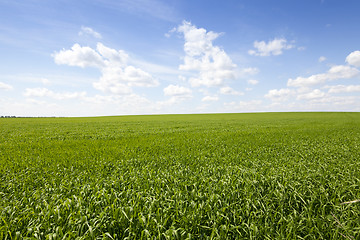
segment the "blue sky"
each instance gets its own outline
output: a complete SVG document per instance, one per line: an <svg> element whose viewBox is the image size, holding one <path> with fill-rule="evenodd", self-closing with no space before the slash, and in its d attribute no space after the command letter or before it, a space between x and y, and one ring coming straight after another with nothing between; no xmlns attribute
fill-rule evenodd
<svg viewBox="0 0 360 240"><path fill-rule="evenodd" d="M33 116L87 116L145 114L245 112L288 111L360 111L360 2L355 0L246 0L208 1L168 0L81 0L75 1L65 0L51 1L29 0L0 0L0 115Z"/></svg>

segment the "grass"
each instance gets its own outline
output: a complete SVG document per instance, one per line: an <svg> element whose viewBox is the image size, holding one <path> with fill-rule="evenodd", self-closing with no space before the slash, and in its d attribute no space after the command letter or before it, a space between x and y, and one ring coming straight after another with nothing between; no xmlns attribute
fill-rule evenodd
<svg viewBox="0 0 360 240"><path fill-rule="evenodd" d="M356 202L360 197L360 113L258 113L254 114L227 114L136 116L81 118L52 118L0 119L0 239L360 239L360 202Z"/></svg>

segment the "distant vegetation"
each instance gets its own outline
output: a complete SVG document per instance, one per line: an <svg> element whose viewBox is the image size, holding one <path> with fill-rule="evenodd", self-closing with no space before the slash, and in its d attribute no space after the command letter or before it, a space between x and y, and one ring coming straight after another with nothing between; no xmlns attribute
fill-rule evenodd
<svg viewBox="0 0 360 240"><path fill-rule="evenodd" d="M25 116L0 116L0 118L39 118L41 117L37 117Z"/></svg>
<svg viewBox="0 0 360 240"><path fill-rule="evenodd" d="M78 118L32 118L0 119L0 239L222 239L360 239L360 122L360 113L258 113L247 114L179 115Z"/></svg>

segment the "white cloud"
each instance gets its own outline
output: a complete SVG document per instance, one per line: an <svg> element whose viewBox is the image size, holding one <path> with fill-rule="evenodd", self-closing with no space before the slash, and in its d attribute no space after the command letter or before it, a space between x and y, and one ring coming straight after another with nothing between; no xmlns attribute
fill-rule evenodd
<svg viewBox="0 0 360 240"><path fill-rule="evenodd" d="M102 61L106 63L106 65L110 65L114 64L124 66L126 65L129 57L123 50L117 50L107 47L101 43L98 43L96 48L103 58Z"/></svg>
<svg viewBox="0 0 360 240"><path fill-rule="evenodd" d="M26 102L37 105L41 105L43 106L50 105L45 101L41 101L36 99L28 98L27 97Z"/></svg>
<svg viewBox="0 0 360 240"><path fill-rule="evenodd" d="M184 76L180 75L179 74L178 79L184 82L188 81L186 80L188 79Z"/></svg>
<svg viewBox="0 0 360 240"><path fill-rule="evenodd" d="M238 105L240 107L247 107L252 108L254 107L262 104L262 101L260 100L253 100L249 101L240 101Z"/></svg>
<svg viewBox="0 0 360 240"><path fill-rule="evenodd" d="M164 101L157 102L157 104L159 109L163 107L171 106L172 105L177 104L185 100L191 99L193 97L191 89L177 85L173 85L171 84L163 89L164 95L166 96L170 96L170 98Z"/></svg>
<svg viewBox="0 0 360 240"><path fill-rule="evenodd" d="M64 49L52 55L54 58L56 64L65 64L71 66L78 66L83 68L86 67L96 67L101 68L105 66L104 61L100 54L93 49L89 47L82 47L78 44L74 44L70 50L66 50Z"/></svg>
<svg viewBox="0 0 360 240"><path fill-rule="evenodd" d="M259 73L259 69L255 67L247 67L249 68L244 68L240 70L239 75L239 76L243 77L251 75L255 75Z"/></svg>
<svg viewBox="0 0 360 240"><path fill-rule="evenodd" d="M224 103L224 106L227 110L228 111L232 112L237 111L243 111L247 112L254 111L259 111L261 107L262 101L260 100L252 100L248 101L244 101L236 102Z"/></svg>
<svg viewBox="0 0 360 240"><path fill-rule="evenodd" d="M129 57L123 50L117 50L107 47L101 43L98 43L96 50L89 47L81 47L79 44L75 44L70 50L63 50L53 55L54 59L57 64L64 64L72 66L88 67L90 66L98 68L103 73L98 82L93 83L94 88L107 93L122 95L132 93L131 87L135 86L140 87L151 87L156 86L159 84L157 80L153 78L150 74L140 69L127 64Z"/></svg>
<svg viewBox="0 0 360 240"><path fill-rule="evenodd" d="M133 58L129 58L128 63L126 64L136 66L144 71L148 72L152 74L161 75L165 78L169 77L173 77L176 75L180 75L184 73L178 69L171 66L167 66L159 64L153 62L149 62L141 59Z"/></svg>
<svg viewBox="0 0 360 240"><path fill-rule="evenodd" d="M152 78L150 74L132 66L128 66L123 68L119 65L110 65L102 69L102 75L99 81L92 84L97 89L106 92L117 94L125 94L131 92L131 87L133 86L146 87L150 87L158 85L158 82Z"/></svg>
<svg viewBox="0 0 360 240"><path fill-rule="evenodd" d="M24 94L24 96L29 97L43 97L47 95L51 95L52 93L49 89L45 88L27 88Z"/></svg>
<svg viewBox="0 0 360 240"><path fill-rule="evenodd" d="M271 99L273 101L278 102L285 101L291 96L295 93L294 90L288 89L271 89L273 90L269 90L267 94L263 97Z"/></svg>
<svg viewBox="0 0 360 240"><path fill-rule="evenodd" d="M35 98L26 98L22 101L18 99L8 99L0 98L0 111L7 115L26 116L107 116L116 114L117 115L126 115L144 113L142 114L153 113L153 103L143 97L132 94L130 95L123 96L117 95L110 95L104 96L98 95L91 97L80 97L82 98L66 101L62 100L58 101L51 101L51 99L34 97Z"/></svg>
<svg viewBox="0 0 360 240"><path fill-rule="evenodd" d="M360 85L336 85L334 86L326 86L323 88L328 89L328 93L343 93L356 92L360 92Z"/></svg>
<svg viewBox="0 0 360 240"><path fill-rule="evenodd" d="M146 108L150 109L150 108L152 104L149 100L141 96L134 94L130 94L125 96L123 95L97 95L89 97L84 97L83 100L90 103L96 104L101 106L108 105L113 107L116 106L120 108L129 110L131 111L136 109L131 109L134 108ZM131 108L126 108L129 107Z"/></svg>
<svg viewBox="0 0 360 240"><path fill-rule="evenodd" d="M358 67L360 67L360 51L355 51L351 53L346 57L346 62L351 65Z"/></svg>
<svg viewBox="0 0 360 240"><path fill-rule="evenodd" d="M10 90L14 88L10 85L2 82L0 82L0 90Z"/></svg>
<svg viewBox="0 0 360 240"><path fill-rule="evenodd" d="M190 82L193 87L204 86L210 87L215 86L221 86L226 79L235 79L235 70L236 66L225 52L225 51L217 46L213 46L212 41L219 37L220 33L209 32L203 28L198 28L189 22L184 21L182 25L177 28L177 32L183 33L185 41L184 47L185 55L183 64L178 67L181 70L198 72L197 76L189 79Z"/></svg>
<svg viewBox="0 0 360 240"><path fill-rule="evenodd" d="M306 87L324 83L328 81L330 81L340 79L347 79L352 78L356 76L360 73L358 69L349 66L341 65L337 65L330 68L327 73L318 74L312 75L309 77L298 77L295 79L289 79L287 84L288 86L297 87Z"/></svg>
<svg viewBox="0 0 360 240"><path fill-rule="evenodd" d="M50 84L50 81L46 78L42 78L39 80L43 83L41 84L48 85Z"/></svg>
<svg viewBox="0 0 360 240"><path fill-rule="evenodd" d="M319 89L315 89L310 92L303 94L298 95L297 98L299 100L310 100L314 99L321 98L325 97L326 94L320 90Z"/></svg>
<svg viewBox="0 0 360 240"><path fill-rule="evenodd" d="M354 77L360 73L358 69L350 67L351 66L338 65L330 68L330 69L328 72L328 76L331 80L336 79L348 79Z"/></svg>
<svg viewBox="0 0 360 240"><path fill-rule="evenodd" d="M204 95L210 95L211 94L209 90L210 89L204 88L202 88L198 90L200 92Z"/></svg>
<svg viewBox="0 0 360 240"><path fill-rule="evenodd" d="M207 96L203 97L201 101L203 102L212 101L218 101L219 100L218 96Z"/></svg>
<svg viewBox="0 0 360 240"><path fill-rule="evenodd" d="M248 84L252 85L256 85L260 82L257 80L251 79L247 81L248 83Z"/></svg>
<svg viewBox="0 0 360 240"><path fill-rule="evenodd" d="M132 88L127 85L118 81L116 78L116 74L115 76L115 79L109 78L109 76L105 76L105 78L101 78L99 82L94 82L93 85L94 88L103 92L108 93L119 95L124 95L131 94L132 92Z"/></svg>
<svg viewBox="0 0 360 240"><path fill-rule="evenodd" d="M118 104L120 101L120 97L124 97L123 96L115 95L100 95L96 94L95 96L88 97L84 97L83 101L95 104L109 104L113 103ZM125 97L129 97L131 95L128 95Z"/></svg>
<svg viewBox="0 0 360 240"><path fill-rule="evenodd" d="M287 50L293 48L294 46L290 44L287 44L287 40L284 38L275 38L274 40L270 41L267 43L264 41L255 41L254 44L254 48L256 48L256 50L250 50L247 52L251 55L260 56L281 55L283 52L283 50Z"/></svg>
<svg viewBox="0 0 360 240"><path fill-rule="evenodd" d="M330 108L328 109L333 109L335 105L337 109L345 109L353 111L354 110L350 110L356 108L360 110L360 97L358 96L327 96L325 97L312 99L311 101L308 101L312 104L322 104L319 106ZM339 106L342 106L342 108L339 108Z"/></svg>
<svg viewBox="0 0 360 240"><path fill-rule="evenodd" d="M79 36L85 35L89 35L94 37L100 39L102 38L101 34L95 31L91 28L90 27L86 27L82 26L80 31L79 34L78 32Z"/></svg>
<svg viewBox="0 0 360 240"><path fill-rule="evenodd" d="M86 92L69 92L57 93L50 90L46 88L26 88L24 95L24 96L29 97L47 97L52 98L57 100L72 99L78 98L82 98L86 96Z"/></svg>
<svg viewBox="0 0 360 240"><path fill-rule="evenodd" d="M166 96L190 96L192 92L190 89L181 86L175 85L170 85L163 89L165 97Z"/></svg>
<svg viewBox="0 0 360 240"><path fill-rule="evenodd" d="M303 51L307 49L306 48L305 46L301 46L297 48L299 51Z"/></svg>
<svg viewBox="0 0 360 240"><path fill-rule="evenodd" d="M326 57L322 56L320 57L319 57L318 61L321 62L322 62L326 61Z"/></svg>
<svg viewBox="0 0 360 240"><path fill-rule="evenodd" d="M177 31L177 28L175 27L173 28L172 29L167 32L169 33L165 33L164 36L168 38L172 35L171 34Z"/></svg>
<svg viewBox="0 0 360 240"><path fill-rule="evenodd" d="M226 86L221 88L220 89L220 93L226 95L243 95L243 93L235 90L232 88L228 86Z"/></svg>

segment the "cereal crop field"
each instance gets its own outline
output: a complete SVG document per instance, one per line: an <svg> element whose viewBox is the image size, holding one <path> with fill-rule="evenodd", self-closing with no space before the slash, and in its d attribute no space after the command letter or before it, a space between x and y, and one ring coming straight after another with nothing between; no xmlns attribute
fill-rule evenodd
<svg viewBox="0 0 360 240"><path fill-rule="evenodd" d="M78 118L0 118L0 239L360 239L360 188L360 113L248 113L239 114L163 115Z"/></svg>

